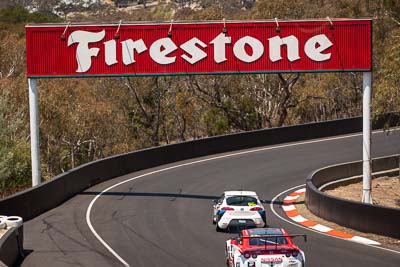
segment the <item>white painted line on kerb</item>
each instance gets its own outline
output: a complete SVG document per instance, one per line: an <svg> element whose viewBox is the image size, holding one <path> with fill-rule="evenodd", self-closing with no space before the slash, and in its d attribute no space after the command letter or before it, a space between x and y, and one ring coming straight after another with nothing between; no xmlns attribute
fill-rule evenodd
<svg viewBox="0 0 400 267"><path fill-rule="evenodd" d="M300 215L298 215L296 216L291 218L292 220L300 223L303 222L307 221L309 220Z"/></svg>
<svg viewBox="0 0 400 267"><path fill-rule="evenodd" d="M299 193L305 193L306 192L306 188L302 188L302 189L297 190L294 192Z"/></svg>
<svg viewBox="0 0 400 267"><path fill-rule="evenodd" d="M312 228L318 231L323 232L328 232L334 229L332 229L332 228L324 226L325 225L318 224L310 227L311 228Z"/></svg>
<svg viewBox="0 0 400 267"><path fill-rule="evenodd" d="M296 200L300 197L298 196L289 196L285 198L285 200L290 201Z"/></svg>
<svg viewBox="0 0 400 267"><path fill-rule="evenodd" d="M86 215L86 220L88 225L90 229L94 235L105 248L111 253L125 266L130 266L127 262L106 243L96 231L91 223L90 214L94 204L99 197L108 191L114 188L131 181L155 174L179 168L183 167L211 161L221 159L242 155L271 150L302 145L344 139L363 135L360 133L358 134L354 134L328 138L322 139L317 139L310 141L299 142L273 146L239 152L217 156L200 160L195 161L177 165L157 170L137 176L128 179L120 182L107 188L98 194L90 203L87 210ZM374 131L373 134L379 133L384 131Z"/></svg>
<svg viewBox="0 0 400 267"><path fill-rule="evenodd" d="M328 237L353 242L373 248L383 250L394 253L399 254L400 254L400 251L389 249L382 247L364 243L363 242L359 242L360 238L355 239L357 240L345 239L327 234L316 230L293 222L285 218L284 218L277 213L274 208L274 204L279 204L275 202L280 196L284 195L289 192L301 187L305 187L305 184L300 184L302 185L295 186L284 191L278 194L272 199L270 204L270 208L275 215L276 216L280 219L292 225L317 233L321 235L324 235Z"/></svg>
<svg viewBox="0 0 400 267"><path fill-rule="evenodd" d="M282 207L284 211L289 211L296 210L296 207L293 205L283 205Z"/></svg>

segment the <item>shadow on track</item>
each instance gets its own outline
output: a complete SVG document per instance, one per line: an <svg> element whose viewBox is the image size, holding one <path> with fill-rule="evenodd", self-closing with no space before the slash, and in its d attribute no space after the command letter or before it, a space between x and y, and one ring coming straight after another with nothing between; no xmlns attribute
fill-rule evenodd
<svg viewBox="0 0 400 267"><path fill-rule="evenodd" d="M176 198L200 199L205 199L214 200L219 198L221 196L203 195L186 194L178 193L172 193L150 192L131 192L131 188L128 192L104 192L104 193L97 191L87 191L79 193L78 195L97 195L101 194L103 196L108 196L131 197L166 197L175 199ZM273 202L270 200L262 200L261 202L264 204L270 204ZM283 203L283 202L279 200L277 201L275 200L273 204L280 205L284 204ZM299 204L297 201L295 204ZM178 191L182 191L181 189Z"/></svg>
<svg viewBox="0 0 400 267"><path fill-rule="evenodd" d="M107 192L101 193L103 192L85 191L87 192L82 192L78 194L81 195L97 195L101 194L103 196L121 196L142 197L160 197L179 198L200 199L209 199L211 200L220 198L218 197L220 196L200 195L185 194L173 193L157 193L135 192Z"/></svg>

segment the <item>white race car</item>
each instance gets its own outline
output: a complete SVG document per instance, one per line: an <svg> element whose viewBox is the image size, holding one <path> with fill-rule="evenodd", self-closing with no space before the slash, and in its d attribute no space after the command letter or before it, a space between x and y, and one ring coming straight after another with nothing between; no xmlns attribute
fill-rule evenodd
<svg viewBox="0 0 400 267"><path fill-rule="evenodd" d="M219 231L227 229L235 229L239 230L245 228L260 228L266 226L266 214L263 206L256 193L252 191L227 191L222 194L220 198L214 201L212 221L216 226L216 230Z"/></svg>
<svg viewBox="0 0 400 267"><path fill-rule="evenodd" d="M226 241L226 248L225 253L227 266L232 267L293 267L305 267L305 254L299 247L292 242L292 237L303 236L306 241L306 235L288 235L284 229L280 228L258 228L254 229L242 230L237 238L233 238Z"/></svg>

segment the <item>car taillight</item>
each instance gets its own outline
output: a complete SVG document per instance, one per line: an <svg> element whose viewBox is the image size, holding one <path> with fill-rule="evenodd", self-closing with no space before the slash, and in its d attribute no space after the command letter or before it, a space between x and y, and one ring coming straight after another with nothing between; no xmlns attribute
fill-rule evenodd
<svg viewBox="0 0 400 267"><path fill-rule="evenodd" d="M229 210L235 210L233 208L229 207L224 207L220 209L225 211Z"/></svg>
<svg viewBox="0 0 400 267"><path fill-rule="evenodd" d="M249 252L245 252L243 255L246 259L250 258L250 253Z"/></svg>
<svg viewBox="0 0 400 267"><path fill-rule="evenodd" d="M299 251L297 250L293 250L289 251L280 251L285 254L286 257L291 257L289 256L297 257L299 253Z"/></svg>
<svg viewBox="0 0 400 267"><path fill-rule="evenodd" d="M255 207L250 209L252 210L250 211L260 211L263 209L260 207Z"/></svg>

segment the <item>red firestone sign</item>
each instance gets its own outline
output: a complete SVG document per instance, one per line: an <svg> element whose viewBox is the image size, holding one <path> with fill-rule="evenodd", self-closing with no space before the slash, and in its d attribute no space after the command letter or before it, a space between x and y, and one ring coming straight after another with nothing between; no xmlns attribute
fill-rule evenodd
<svg viewBox="0 0 400 267"><path fill-rule="evenodd" d="M355 71L370 72L372 67L371 20L339 19L329 20L288 21L273 21L189 22L168 23L80 24L63 25L55 24L26 25L27 58L27 75L32 78L49 77L126 76L205 74L270 73L283 72L326 72Z"/></svg>

